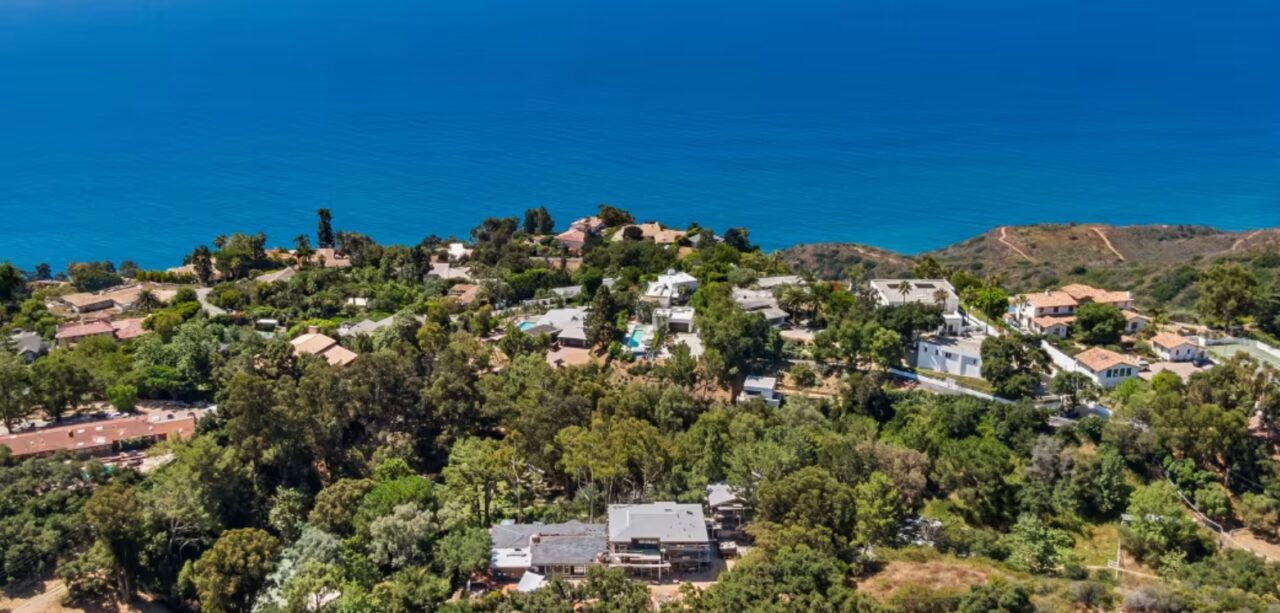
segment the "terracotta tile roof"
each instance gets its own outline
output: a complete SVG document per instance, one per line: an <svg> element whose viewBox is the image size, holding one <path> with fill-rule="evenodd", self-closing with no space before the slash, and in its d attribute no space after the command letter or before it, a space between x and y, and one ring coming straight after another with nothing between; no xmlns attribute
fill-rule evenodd
<svg viewBox="0 0 1280 613"><path fill-rule="evenodd" d="M1136 360L1129 356L1121 354L1099 347L1093 347L1075 356L1076 361L1096 373L1120 365L1136 366Z"/></svg>
<svg viewBox="0 0 1280 613"><path fill-rule="evenodd" d="M109 322L114 330L115 337L119 340L125 340L144 335L149 331L142 327L144 318L130 318Z"/></svg>
<svg viewBox="0 0 1280 613"><path fill-rule="evenodd" d="M1168 349L1172 349L1187 344L1194 344L1191 340L1176 334L1165 332L1160 332L1152 337L1151 342L1155 345Z"/></svg>
<svg viewBox="0 0 1280 613"><path fill-rule="evenodd" d="M55 338L59 340L80 338L98 335L114 335L115 329L109 321L105 320L93 320L91 321L81 322L63 325L58 327Z"/></svg>
<svg viewBox="0 0 1280 613"><path fill-rule="evenodd" d="M1126 291L1109 291L1082 284L1071 284L1061 288L1061 291L1071 296L1077 300L1091 300L1095 302L1113 304L1127 302L1132 300L1131 294Z"/></svg>
<svg viewBox="0 0 1280 613"><path fill-rule="evenodd" d="M449 296L464 305L469 305L477 299L481 286L473 284L457 284L450 288L449 292Z"/></svg>
<svg viewBox="0 0 1280 613"><path fill-rule="evenodd" d="M1024 294L1029 304L1038 308L1046 308L1066 306L1074 306L1079 303L1070 295L1061 291L1056 292L1051 292Z"/></svg>
<svg viewBox="0 0 1280 613"><path fill-rule="evenodd" d="M1148 320L1149 318L1134 311L1128 310L1124 310L1122 313L1126 320L1133 320L1137 319L1142 320Z"/></svg>
<svg viewBox="0 0 1280 613"><path fill-rule="evenodd" d="M1069 325L1076 320L1076 316L1062 316L1058 317L1048 316L1042 316L1031 319L1035 324L1035 325L1043 329L1058 325Z"/></svg>
<svg viewBox="0 0 1280 613"><path fill-rule="evenodd" d="M344 366L349 364L357 358L358 354L338 345L334 345L319 355L327 360L332 366Z"/></svg>
<svg viewBox="0 0 1280 613"><path fill-rule="evenodd" d="M98 294L81 292L63 295L58 299L78 309L84 308L88 306L103 305L109 306L112 302L111 298Z"/></svg>
<svg viewBox="0 0 1280 613"><path fill-rule="evenodd" d="M169 436L190 437L195 431L197 416L190 412L174 414L172 419L142 415L131 416L96 422L86 422L65 426L46 428L31 432L0 436L0 446L8 446L15 457L51 453L58 450L108 451L114 442L149 436Z"/></svg>
<svg viewBox="0 0 1280 613"><path fill-rule="evenodd" d="M319 356L325 359L332 365L343 366L355 360L359 355L339 345L336 340L323 334L311 332L299 336L290 341L294 348L295 352Z"/></svg>

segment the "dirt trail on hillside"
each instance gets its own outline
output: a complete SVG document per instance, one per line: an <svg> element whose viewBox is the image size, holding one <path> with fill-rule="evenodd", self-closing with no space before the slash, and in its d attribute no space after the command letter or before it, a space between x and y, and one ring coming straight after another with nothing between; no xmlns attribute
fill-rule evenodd
<svg viewBox="0 0 1280 613"><path fill-rule="evenodd" d="M1007 240L1007 226L1002 226L999 228L1000 232L999 241L1025 259L1030 262L1034 262L1035 260L1019 248Z"/></svg>
<svg viewBox="0 0 1280 613"><path fill-rule="evenodd" d="M1126 260L1125 256L1118 251L1113 245L1103 230L1097 227L1092 227L1091 230L1099 236L1104 243L1106 247L1122 261Z"/></svg>
<svg viewBox="0 0 1280 613"><path fill-rule="evenodd" d="M1236 240L1232 245L1230 249L1233 252L1238 251L1242 245L1262 232L1262 230L1256 230Z"/></svg>

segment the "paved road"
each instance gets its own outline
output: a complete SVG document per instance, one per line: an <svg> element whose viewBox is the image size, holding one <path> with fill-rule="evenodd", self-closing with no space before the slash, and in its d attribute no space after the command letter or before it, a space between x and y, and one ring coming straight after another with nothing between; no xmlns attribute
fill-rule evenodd
<svg viewBox="0 0 1280 613"><path fill-rule="evenodd" d="M220 308L209 303L206 299L212 288L201 288L196 290L197 298L203 309L210 317L214 316L223 315L227 313L224 309Z"/></svg>

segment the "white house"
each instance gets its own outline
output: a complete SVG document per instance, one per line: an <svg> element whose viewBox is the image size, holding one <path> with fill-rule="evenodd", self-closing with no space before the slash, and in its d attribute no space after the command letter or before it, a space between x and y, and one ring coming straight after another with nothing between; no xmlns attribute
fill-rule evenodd
<svg viewBox="0 0 1280 613"><path fill-rule="evenodd" d="M1160 332L1151 339L1151 345L1154 352L1164 361L1176 362L1191 361L1200 357L1200 349L1193 341L1176 334L1165 332Z"/></svg>
<svg viewBox="0 0 1280 613"><path fill-rule="evenodd" d="M665 323L668 330L679 333L688 333L694 331L695 323L695 311L693 307L683 306L676 306L665 308L654 309L653 323L656 328Z"/></svg>
<svg viewBox="0 0 1280 613"><path fill-rule="evenodd" d="M886 306L912 303L940 306L944 313L956 313L959 307L959 299L953 286L945 279L874 279L867 283L877 303ZM902 284L908 284L905 293Z"/></svg>
<svg viewBox="0 0 1280 613"><path fill-rule="evenodd" d="M563 308L550 310L536 322L536 327L547 326L558 331L555 336L561 344L567 346L584 347L588 346L585 328L586 319L588 308Z"/></svg>
<svg viewBox="0 0 1280 613"><path fill-rule="evenodd" d="M964 377L981 378L981 346L984 336L964 336L934 335L921 339L917 345L916 360L916 368L927 369Z"/></svg>
<svg viewBox="0 0 1280 613"><path fill-rule="evenodd" d="M772 326L780 327L786 324L790 314L779 307L777 299L771 291L762 289L754 289L734 288L732 292L732 300L747 312L757 312L763 315Z"/></svg>
<svg viewBox="0 0 1280 613"><path fill-rule="evenodd" d="M669 270L664 274L659 275L657 279L648 285L643 297L645 301L652 302L664 307L670 307L673 303L678 304L683 303L698 287L697 279L685 272L677 272L673 270Z"/></svg>
<svg viewBox="0 0 1280 613"><path fill-rule="evenodd" d="M742 391L738 397L738 402L745 402L755 399L762 399L768 406L775 407L781 403L781 395L776 391L777 383L776 377L748 376L744 383Z"/></svg>
<svg viewBox="0 0 1280 613"><path fill-rule="evenodd" d="M1126 379L1138 376L1139 368L1134 358L1099 347L1094 347L1074 356L1075 363L1079 366L1075 370L1083 373L1104 389L1110 389Z"/></svg>
<svg viewBox="0 0 1280 613"><path fill-rule="evenodd" d="M1015 318L1019 325L1030 332L1066 338L1074 321L1077 308L1084 303L1093 302L1115 306L1123 311L1126 321L1125 332L1131 334L1141 330L1147 324L1147 318L1133 311L1132 293L1125 291L1108 291L1081 284L1070 284L1057 291L1045 291L1040 293L1022 294L1013 300Z"/></svg>

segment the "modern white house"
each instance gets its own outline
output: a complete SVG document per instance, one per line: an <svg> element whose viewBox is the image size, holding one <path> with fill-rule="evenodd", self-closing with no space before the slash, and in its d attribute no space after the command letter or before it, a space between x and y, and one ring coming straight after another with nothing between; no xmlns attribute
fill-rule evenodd
<svg viewBox="0 0 1280 613"><path fill-rule="evenodd" d="M944 313L955 313L959 308L959 299L953 286L945 279L872 279L868 285L877 303L884 306L909 304L911 303L940 306ZM908 284L904 292L903 284Z"/></svg>
<svg viewBox="0 0 1280 613"><path fill-rule="evenodd" d="M683 306L675 306L655 309L653 315L653 323L655 327L661 327L664 323L669 331L679 333L689 333L694 331L695 325L695 311L693 307Z"/></svg>
<svg viewBox="0 0 1280 613"><path fill-rule="evenodd" d="M648 285L642 299L657 304L662 307L669 307L675 304L682 304L698 287L697 279L685 272L677 272L669 269L666 273L659 275L657 279Z"/></svg>
<svg viewBox="0 0 1280 613"><path fill-rule="evenodd" d="M1194 361L1202 355L1200 348L1195 342L1176 334L1165 332L1160 332L1151 338L1151 346L1153 350L1162 361L1177 362Z"/></svg>
<svg viewBox="0 0 1280 613"><path fill-rule="evenodd" d="M780 404L782 397L777 391L777 377L747 376L744 382L742 391L738 397L738 402L747 402L754 399L762 399L767 406L775 407Z"/></svg>
<svg viewBox="0 0 1280 613"><path fill-rule="evenodd" d="M781 275L779 276L762 277L757 280L756 285L762 289L770 289L801 284L803 281L798 275Z"/></svg>
<svg viewBox="0 0 1280 613"><path fill-rule="evenodd" d="M927 369L964 377L981 378L981 347L984 336L967 336L933 335L920 339L917 345L915 364L917 368Z"/></svg>
<svg viewBox="0 0 1280 613"><path fill-rule="evenodd" d="M786 324L790 316L788 312L780 308L777 299L771 291L763 289L753 289L735 288L732 292L732 298L743 310L753 313L760 313L773 327L781 327Z"/></svg>

